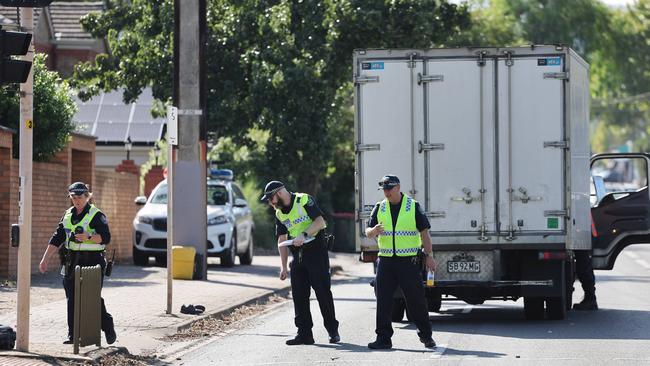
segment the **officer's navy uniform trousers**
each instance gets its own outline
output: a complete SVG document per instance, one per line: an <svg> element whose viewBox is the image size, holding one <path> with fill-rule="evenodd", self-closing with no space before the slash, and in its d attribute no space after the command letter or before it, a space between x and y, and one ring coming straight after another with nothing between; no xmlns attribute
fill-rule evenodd
<svg viewBox="0 0 650 366"><path fill-rule="evenodd" d="M316 295L325 326L329 334L336 333L339 324L335 317L335 311L331 287L330 266L327 248L325 244L324 235L321 231L313 242L304 244L301 249L290 246L293 255L293 259L290 265L290 277L295 313L295 324L298 329L298 336L312 337L313 322L310 310L310 296L312 287Z"/></svg>
<svg viewBox="0 0 650 366"><path fill-rule="evenodd" d="M418 330L418 337L426 339L432 337L432 332L424 290L422 268L416 256L402 257L395 256L391 257L380 256L375 281L375 288L377 292L376 330L377 338L386 341L390 340L393 334L392 323L392 313L394 302L394 294L398 287L402 289L406 302L407 309L410 319L416 326Z"/></svg>

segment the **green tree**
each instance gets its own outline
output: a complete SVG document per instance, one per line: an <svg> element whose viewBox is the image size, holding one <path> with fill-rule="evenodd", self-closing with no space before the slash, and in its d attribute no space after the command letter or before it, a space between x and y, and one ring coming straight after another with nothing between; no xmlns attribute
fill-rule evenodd
<svg viewBox="0 0 650 366"><path fill-rule="evenodd" d="M208 92L208 130L216 136L230 138L229 145L249 147L249 151L264 151L250 156L260 160L255 166L255 176L262 182L272 177L283 179L294 188L313 193L319 192L318 182L330 171L334 151L340 151L340 144L352 145L351 124L344 123L345 141L332 140L339 135L341 110L350 106L351 56L354 48L397 47L429 47L445 44L469 25L469 14L466 7L435 0L397 0L385 1L353 0L253 1L212 0L208 2L207 86ZM115 0L105 13L88 15L81 23L94 35L108 38L111 55L99 55L95 62L83 64L75 70L74 84L83 89L82 97L88 97L100 91L125 87L124 100L133 101L145 86L152 85L154 96L163 101L169 100L171 79L171 0ZM268 131L268 137L262 149L250 130Z"/></svg>
<svg viewBox="0 0 650 366"><path fill-rule="evenodd" d="M34 122L33 145L33 157L35 161L47 161L57 152L64 148L74 127L72 120L77 110L69 84L60 78L58 73L47 70L45 65L46 55L42 54L36 54L33 62L34 82L33 118ZM19 130L19 92L17 83L0 86L0 121L8 127ZM14 157L18 157L19 151L19 139L14 137L13 142Z"/></svg>

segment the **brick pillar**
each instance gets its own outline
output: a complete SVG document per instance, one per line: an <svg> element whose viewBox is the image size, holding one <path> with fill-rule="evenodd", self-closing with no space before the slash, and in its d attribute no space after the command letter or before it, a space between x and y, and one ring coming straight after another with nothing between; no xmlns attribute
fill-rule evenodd
<svg viewBox="0 0 650 366"><path fill-rule="evenodd" d="M163 166L156 165L151 167L151 168L146 174L144 178L144 195L148 197L151 193L153 189L159 183L164 179L163 171L164 172Z"/></svg>
<svg viewBox="0 0 650 366"><path fill-rule="evenodd" d="M133 174L138 175L140 174L140 170L138 166L134 164L134 160L122 160L121 164L116 167L115 170L117 172L124 172Z"/></svg>
<svg viewBox="0 0 650 366"><path fill-rule="evenodd" d="M14 131L0 126L0 277L6 278L15 276L15 272L10 262L15 262L14 256L16 252L15 249L10 249L9 236L10 225L14 223L15 219L11 213L17 211L17 202L12 201L12 179L15 172L12 172L12 142Z"/></svg>

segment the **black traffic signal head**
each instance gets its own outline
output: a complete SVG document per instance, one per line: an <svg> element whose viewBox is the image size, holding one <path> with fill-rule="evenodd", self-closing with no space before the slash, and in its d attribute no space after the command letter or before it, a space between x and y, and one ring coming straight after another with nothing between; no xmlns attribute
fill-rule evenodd
<svg viewBox="0 0 650 366"><path fill-rule="evenodd" d="M44 7L49 5L53 0L0 0L0 5L8 7Z"/></svg>
<svg viewBox="0 0 650 366"><path fill-rule="evenodd" d="M0 30L0 84L5 83L22 83L26 81L31 68L31 62L13 59L11 56L24 55L28 52L32 36L30 33Z"/></svg>

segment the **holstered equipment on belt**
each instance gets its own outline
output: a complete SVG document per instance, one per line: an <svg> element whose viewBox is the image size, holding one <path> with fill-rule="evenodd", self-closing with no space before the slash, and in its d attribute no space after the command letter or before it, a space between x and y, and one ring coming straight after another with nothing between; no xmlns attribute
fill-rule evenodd
<svg viewBox="0 0 650 366"><path fill-rule="evenodd" d="M326 246L328 251L332 251L335 241L335 236L331 234L326 234L325 236L325 240Z"/></svg>

